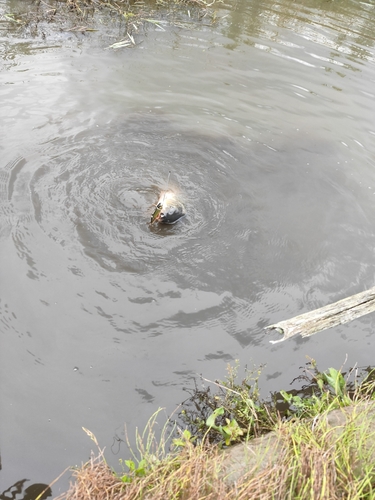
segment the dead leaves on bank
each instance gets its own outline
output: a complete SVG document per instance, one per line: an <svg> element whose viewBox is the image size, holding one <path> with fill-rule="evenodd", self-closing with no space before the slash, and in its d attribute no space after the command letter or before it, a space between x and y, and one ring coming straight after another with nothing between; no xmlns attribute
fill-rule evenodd
<svg viewBox="0 0 375 500"><path fill-rule="evenodd" d="M191 28L202 22L213 24L217 20L215 7L221 0L208 1L204 0L158 0L154 1L138 0L132 2L128 0L40 0L36 2L26 2L17 4L17 11L9 12L0 9L0 28L10 33L14 32L47 38L58 32L74 33L84 35L88 33L98 31L111 38L119 36L113 33L123 32L123 37L106 47L113 50L134 47L140 43L139 36L147 31L147 27L153 26L158 31L166 31L166 26L171 26L183 28Z"/></svg>

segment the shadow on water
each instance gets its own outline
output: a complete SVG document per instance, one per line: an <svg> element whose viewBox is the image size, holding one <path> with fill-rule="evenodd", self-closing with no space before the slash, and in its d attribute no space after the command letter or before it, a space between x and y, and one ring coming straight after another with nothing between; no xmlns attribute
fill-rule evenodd
<svg viewBox="0 0 375 500"><path fill-rule="evenodd" d="M52 496L52 492L48 485L42 484L34 484L27 486L26 485L30 480L24 479L17 482L2 492L0 492L0 500L35 500L38 496L42 500L48 498Z"/></svg>
<svg viewBox="0 0 375 500"><path fill-rule="evenodd" d="M16 482L11 486L1 492L0 493L0 500L34 500L38 497L38 500L43 500L52 496L52 490L48 485L40 483L35 483L27 486L26 483L30 483L28 479L23 479ZM0 475L2 468L2 458L0 454Z"/></svg>

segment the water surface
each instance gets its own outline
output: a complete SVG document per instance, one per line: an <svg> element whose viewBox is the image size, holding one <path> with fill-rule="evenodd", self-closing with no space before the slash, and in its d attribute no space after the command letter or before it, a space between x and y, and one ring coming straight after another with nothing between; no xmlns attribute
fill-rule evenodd
<svg viewBox="0 0 375 500"><path fill-rule="evenodd" d="M159 406L169 413L186 397L183 387L193 387L192 378L201 373L208 379L224 378L226 363L239 359L242 366L266 364L260 384L264 395L288 386L309 355L323 368L334 366L372 365L373 315L303 340L298 338L273 346L263 327L374 286L375 126L374 4L364 3L240 1L217 6L215 24L204 18L199 22L185 7L173 24L159 11L160 27L152 25L136 34L136 47L114 51L105 47L124 36L120 22L97 33L47 31L10 29L2 16L1 25L0 255L1 411L2 491L26 478L19 490L34 483L50 483L65 467L86 461L93 445L81 428L89 428L107 451L108 462L115 466L127 450L116 438L123 438L125 422L131 436ZM171 188L178 192L187 210L187 217L171 227L148 226L148 221L171 170ZM1 14L17 11L18 1L2 1ZM55 495L67 485L68 477L53 488Z"/></svg>

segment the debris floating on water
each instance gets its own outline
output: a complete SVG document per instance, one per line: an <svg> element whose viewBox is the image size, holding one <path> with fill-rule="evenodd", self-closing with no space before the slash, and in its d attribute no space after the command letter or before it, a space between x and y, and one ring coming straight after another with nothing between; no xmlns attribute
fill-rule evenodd
<svg viewBox="0 0 375 500"><path fill-rule="evenodd" d="M283 335L283 338L269 342L274 343L281 342L295 335L299 334L303 337L307 337L319 332L348 322L375 311L375 287L372 288L333 303L295 317L266 327L265 330L274 330Z"/></svg>
<svg viewBox="0 0 375 500"><path fill-rule="evenodd" d="M154 211L151 217L150 225L156 222L167 224L172 224L176 222L185 215L185 210L184 205L180 202L175 194L171 191L164 191L161 195Z"/></svg>

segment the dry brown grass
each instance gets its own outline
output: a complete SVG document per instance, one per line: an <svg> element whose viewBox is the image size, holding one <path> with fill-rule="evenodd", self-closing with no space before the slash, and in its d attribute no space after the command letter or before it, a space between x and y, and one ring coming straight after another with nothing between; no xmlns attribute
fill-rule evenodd
<svg viewBox="0 0 375 500"><path fill-rule="evenodd" d="M81 467L73 472L74 483L71 486L68 492L58 497L60 499L82 500L89 499L109 499L116 500L124 498L123 493L124 484L116 477L103 459L101 455L96 457L92 456L91 460Z"/></svg>
<svg viewBox="0 0 375 500"><path fill-rule="evenodd" d="M155 26L160 30L165 31L164 26L178 26L183 28L188 20L188 25L191 29L192 24L211 24L216 22L216 10L212 7L222 0L157 0L38 0L18 3L12 11L0 10L0 17L9 33L25 36L49 38L60 32L69 32L74 33L76 37L82 39L82 35L97 31L102 36L112 40L122 36L122 39L108 47L116 49L126 47L132 47L141 43L140 36L144 35L150 29Z"/></svg>
<svg viewBox="0 0 375 500"><path fill-rule="evenodd" d="M375 383L371 375L351 393L340 372L330 369L327 380L330 384L328 390L324 384L320 384L321 395L314 393L303 399L293 396L292 403L299 405L292 417L286 420L276 414L267 412L261 405L256 407L259 415L267 414L272 432L254 439L255 433L246 433L254 437L246 442L223 450L223 438L219 444L210 438L211 428L198 438L201 427L200 422L208 420L198 418L197 434L186 429L182 431L176 424L172 430L167 423L160 429L156 420L161 410L157 411L150 419L143 432L136 432L136 454L128 447L133 459L122 462L129 471L117 474L107 465L94 435L84 428L99 450L98 456L92 456L91 460L80 468L73 471L73 480L68 491L55 500L298 500L375 500L375 406L374 395ZM243 383L243 391L232 383L221 388L226 389L221 398L216 394L219 406L225 403L231 410L231 418L242 418L244 410L243 400L246 394L256 398L257 390L249 392L249 383ZM213 412L208 392L196 391L195 400L201 398ZM247 425L244 420L241 426L251 428L252 412ZM234 401L225 399L228 391ZM222 428L215 424L218 434Z"/></svg>
<svg viewBox="0 0 375 500"><path fill-rule="evenodd" d="M195 446L189 442L177 453L168 455L148 467L144 477L126 475L130 482L124 483L106 463L101 453L73 473L73 479L69 491L55 500L251 500L373 500L375 496L375 473L373 464L375 453L375 432L366 423L367 417L361 407L361 421L351 420L346 426L332 427L328 425L325 416L314 420L280 423L275 430L280 447L259 466L249 466L235 482L228 474L225 452L215 445L204 445ZM368 418L373 419L375 413L368 413Z"/></svg>
<svg viewBox="0 0 375 500"><path fill-rule="evenodd" d="M178 498L182 500L192 499L190 500L224 498L225 486L224 482L218 479L217 473L219 464L222 459L214 448L207 450L202 454L202 449L190 447L180 454L157 465L144 477L135 477L131 483L124 483L104 461L102 455L93 458L81 468L73 472L74 481L67 493L59 497L58 500L100 500L109 499L113 500L140 499L151 499L156 500ZM216 494L220 492L220 497Z"/></svg>
<svg viewBox="0 0 375 500"><path fill-rule="evenodd" d="M170 499L187 500L246 500L253 499L265 500L271 498L285 499L285 483L286 468L279 465L270 465L254 477L249 474L236 483L228 485L222 472L222 465L224 456L216 446L205 449L198 447L190 447L172 459L158 465L144 478L135 477L133 482L126 484L119 479L101 457L94 457L80 469L73 471L74 480L68 492L55 500L164 500Z"/></svg>

